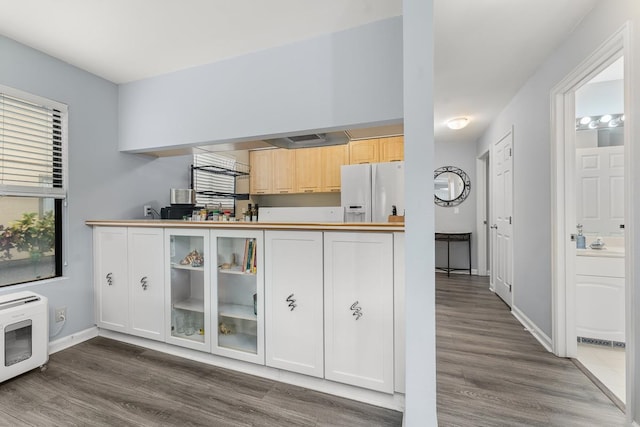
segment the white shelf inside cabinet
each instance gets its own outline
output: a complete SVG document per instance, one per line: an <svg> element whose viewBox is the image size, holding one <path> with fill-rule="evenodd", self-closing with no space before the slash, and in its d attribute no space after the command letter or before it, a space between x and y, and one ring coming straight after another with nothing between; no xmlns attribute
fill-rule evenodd
<svg viewBox="0 0 640 427"><path fill-rule="evenodd" d="M236 350L249 353L257 354L257 340L256 336L252 335L237 333L227 335L219 334L218 339L218 343L219 347Z"/></svg>
<svg viewBox="0 0 640 427"><path fill-rule="evenodd" d="M204 335L200 335L197 331L193 334L191 335L187 335L183 333L179 333L176 331L171 331L171 335L175 338L179 338L202 343L204 342Z"/></svg>
<svg viewBox="0 0 640 427"><path fill-rule="evenodd" d="M257 316L253 310L253 306L234 304L220 304L218 312L219 316L248 320L253 321L257 321Z"/></svg>
<svg viewBox="0 0 640 427"><path fill-rule="evenodd" d="M224 274L240 275L247 276L255 276L256 274L257 273L246 271L242 271L241 267L240 266L236 266L229 269L224 269L220 268L218 269L219 273Z"/></svg>
<svg viewBox="0 0 640 427"><path fill-rule="evenodd" d="M190 265L184 265L176 263L172 263L171 266L172 268L177 269L187 270L196 271L204 271L204 267L194 267Z"/></svg>
<svg viewBox="0 0 640 427"><path fill-rule="evenodd" d="M194 298L191 298L184 300L173 303L173 307L179 309L200 312L204 312L204 302L202 299Z"/></svg>

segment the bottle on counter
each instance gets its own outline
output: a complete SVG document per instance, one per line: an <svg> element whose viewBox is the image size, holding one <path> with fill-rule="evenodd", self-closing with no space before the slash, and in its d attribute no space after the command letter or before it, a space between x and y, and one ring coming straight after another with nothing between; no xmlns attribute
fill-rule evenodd
<svg viewBox="0 0 640 427"><path fill-rule="evenodd" d="M253 215L252 204L250 203L249 202L247 212L245 216L245 221L253 221Z"/></svg>
<svg viewBox="0 0 640 427"><path fill-rule="evenodd" d="M257 203L255 205L255 215L254 215L256 223L258 221L259 207Z"/></svg>

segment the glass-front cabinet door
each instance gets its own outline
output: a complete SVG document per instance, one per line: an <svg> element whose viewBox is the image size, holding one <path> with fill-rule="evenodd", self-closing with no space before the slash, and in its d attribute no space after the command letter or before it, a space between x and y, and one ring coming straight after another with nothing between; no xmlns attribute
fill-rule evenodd
<svg viewBox="0 0 640 427"><path fill-rule="evenodd" d="M166 280L167 286L166 290L167 300L165 315L166 322L170 325L166 335L166 342L173 344L197 350L209 352L211 348L210 315L211 310L210 297L210 270L209 230L165 229L165 258L167 262Z"/></svg>
<svg viewBox="0 0 640 427"><path fill-rule="evenodd" d="M212 321L212 353L255 363L264 364L264 305L263 301L264 283L263 260L263 232L250 230L211 230L211 254L217 260L215 265L216 271L212 276L212 304L213 308Z"/></svg>

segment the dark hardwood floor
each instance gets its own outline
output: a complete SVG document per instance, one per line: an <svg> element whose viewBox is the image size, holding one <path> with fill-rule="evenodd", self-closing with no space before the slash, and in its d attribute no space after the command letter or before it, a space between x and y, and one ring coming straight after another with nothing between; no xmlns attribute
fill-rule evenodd
<svg viewBox="0 0 640 427"><path fill-rule="evenodd" d="M215 367L103 338L96 338L52 355L46 372L35 370L0 384L0 426L168 426L401 426L402 414L309 390ZM547 352L509 312L508 307L489 291L487 280L476 276L438 274L436 279L438 417L440 426L625 426L625 415L569 360L558 358Z"/></svg>
<svg viewBox="0 0 640 427"><path fill-rule="evenodd" d="M488 278L453 274L449 279L443 274L437 274L436 286L437 365L438 417L440 426L581 426L625 426L625 415L568 359L559 358L548 352L523 327L499 298L488 290Z"/></svg>

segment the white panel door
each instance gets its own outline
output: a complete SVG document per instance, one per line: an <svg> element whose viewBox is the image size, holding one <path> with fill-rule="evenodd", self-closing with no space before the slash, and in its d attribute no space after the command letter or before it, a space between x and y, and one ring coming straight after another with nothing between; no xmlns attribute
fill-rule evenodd
<svg viewBox="0 0 640 427"><path fill-rule="evenodd" d="M165 328L164 313L164 294L165 290L164 273L164 233L162 228L128 228L129 270L129 303L130 332L135 335L157 340L163 341Z"/></svg>
<svg viewBox="0 0 640 427"><path fill-rule="evenodd" d="M624 146L619 146L609 147L585 148L576 150L576 167L577 171L576 188L576 218L578 223L583 225L583 231L587 234L594 235L598 234L605 235L622 232L620 225L624 224Z"/></svg>
<svg viewBox="0 0 640 427"><path fill-rule="evenodd" d="M512 131L494 145L491 157L493 161L492 170L492 198L493 202L492 217L493 241L491 258L492 262L491 277L495 293L511 307L512 303L513 249L513 175L512 171L513 163L512 158L513 146Z"/></svg>
<svg viewBox="0 0 640 427"><path fill-rule="evenodd" d="M127 229L123 227L95 227L93 232L94 244L94 280L96 296L96 318L98 327L121 332L127 332L128 326L128 276Z"/></svg>
<svg viewBox="0 0 640 427"><path fill-rule="evenodd" d="M325 284L325 378L331 380L392 394L394 389L393 378L393 242L391 233L355 233L325 232L324 236L325 262L324 270Z"/></svg>
<svg viewBox="0 0 640 427"><path fill-rule="evenodd" d="M323 322L323 245L322 232L284 231L265 231L265 327L266 365L295 372L322 378L324 373Z"/></svg>

